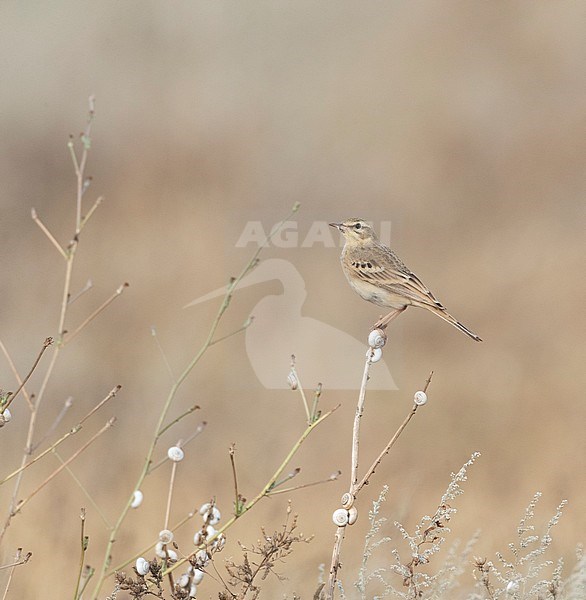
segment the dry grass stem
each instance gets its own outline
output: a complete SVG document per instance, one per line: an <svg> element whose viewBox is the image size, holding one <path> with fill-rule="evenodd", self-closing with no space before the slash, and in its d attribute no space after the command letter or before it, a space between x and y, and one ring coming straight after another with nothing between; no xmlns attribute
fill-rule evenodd
<svg viewBox="0 0 586 600"><path fill-rule="evenodd" d="M31 376L37 367L43 355L46 350L53 342L53 338L48 337L44 342L42 347L30 370L23 380L21 381L19 386L15 392L9 395L7 400L0 408L0 413L2 413L8 408L24 387Z"/></svg>
<svg viewBox="0 0 586 600"><path fill-rule="evenodd" d="M23 506L25 505L58 474L69 464L88 448L94 442L113 425L116 419L113 417L93 436L83 445L68 459L52 473L31 493L24 499L19 502L18 503L15 509L15 514L21 511Z"/></svg>
<svg viewBox="0 0 586 600"><path fill-rule="evenodd" d="M72 332L66 334L63 344L69 343L92 321L101 313L117 298L118 298L129 285L129 284L125 282L117 288L113 294L109 297L97 308Z"/></svg>

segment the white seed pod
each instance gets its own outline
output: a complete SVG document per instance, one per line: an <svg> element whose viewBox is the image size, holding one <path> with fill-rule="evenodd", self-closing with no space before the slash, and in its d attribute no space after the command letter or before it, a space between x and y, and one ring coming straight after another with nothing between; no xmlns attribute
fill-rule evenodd
<svg viewBox="0 0 586 600"><path fill-rule="evenodd" d="M160 542L164 544L168 544L172 542L174 538L174 537L173 533L169 530L168 529L164 529L159 532L158 537Z"/></svg>
<svg viewBox="0 0 586 600"><path fill-rule="evenodd" d="M199 514L203 516L211 507L213 505L210 503L206 503L202 505L199 510Z"/></svg>
<svg viewBox="0 0 586 600"><path fill-rule="evenodd" d="M2 414L4 418L4 422L7 423L11 421L12 420L12 416L10 411L7 407Z"/></svg>
<svg viewBox="0 0 586 600"><path fill-rule="evenodd" d="M382 349L380 348L369 348L367 352L367 357L368 357L371 364L373 364L380 361L383 355Z"/></svg>
<svg viewBox="0 0 586 600"><path fill-rule="evenodd" d="M193 582L190 588L189 598L196 598L197 596L197 587Z"/></svg>
<svg viewBox="0 0 586 600"><path fill-rule="evenodd" d="M172 549L167 549L167 552L168 560L174 562L178 560L178 556L176 552Z"/></svg>
<svg viewBox="0 0 586 600"><path fill-rule="evenodd" d="M193 582L194 584L198 584L202 581L204 577L204 573L202 570L198 569L194 569L193 576Z"/></svg>
<svg viewBox="0 0 586 600"><path fill-rule="evenodd" d="M158 542L155 547L155 553L157 557L162 558L166 558L166 554L164 549L164 545L162 542Z"/></svg>
<svg viewBox="0 0 586 600"><path fill-rule="evenodd" d="M211 538L216 534L216 530L213 526L209 525L205 527L205 535L206 539L210 539Z"/></svg>
<svg viewBox="0 0 586 600"><path fill-rule="evenodd" d="M139 490L135 490L133 494L133 498L131 502L131 508L135 509L139 507L142 503L144 498L143 493Z"/></svg>
<svg viewBox="0 0 586 600"><path fill-rule="evenodd" d="M136 571L139 575L144 576L149 572L150 568L150 563L145 558L141 557L140 557L136 560L135 567Z"/></svg>
<svg viewBox="0 0 586 600"><path fill-rule="evenodd" d="M209 555L208 555L207 551L202 549L197 552L195 556L196 556L196 560L203 566L205 567L209 561L210 559Z"/></svg>
<svg viewBox="0 0 586 600"><path fill-rule="evenodd" d="M380 329L375 329L370 332L368 339L368 343L371 348L382 348L386 343L387 337L384 331Z"/></svg>
<svg viewBox="0 0 586 600"><path fill-rule="evenodd" d="M203 520L210 525L215 525L219 522L221 518L221 514L219 510L215 506L203 514Z"/></svg>
<svg viewBox="0 0 586 600"><path fill-rule="evenodd" d="M332 516L332 521L333 519L334 524L340 527L344 527L348 525L349 519L349 511L343 508L339 509L335 510Z"/></svg>
<svg viewBox="0 0 586 600"><path fill-rule="evenodd" d="M190 582L190 578L188 574L186 573L185 573L181 575L177 581L177 585L182 588L187 588Z"/></svg>
<svg viewBox="0 0 586 600"><path fill-rule="evenodd" d="M426 393L422 391L417 391L414 396L414 402L417 406L421 406L426 404L428 400Z"/></svg>
<svg viewBox="0 0 586 600"><path fill-rule="evenodd" d="M358 516L358 511L356 507L352 506L348 511L348 523L349 525L353 525L356 521Z"/></svg>
<svg viewBox="0 0 586 600"><path fill-rule="evenodd" d="M350 509L353 506L355 498L354 497L350 492L347 492L342 495L341 499L341 503L342 507L346 509Z"/></svg>
<svg viewBox="0 0 586 600"><path fill-rule="evenodd" d="M169 459L174 462L178 462L184 459L184 452L180 447L176 446L171 446L168 450L167 454Z"/></svg>
<svg viewBox="0 0 586 600"><path fill-rule="evenodd" d="M509 581L506 587L506 592L508 595L512 595L516 594L519 590L520 587L518 581Z"/></svg>
<svg viewBox="0 0 586 600"><path fill-rule="evenodd" d="M197 531L194 535L193 541L194 545L198 546L202 544L204 540L202 532L201 531Z"/></svg>

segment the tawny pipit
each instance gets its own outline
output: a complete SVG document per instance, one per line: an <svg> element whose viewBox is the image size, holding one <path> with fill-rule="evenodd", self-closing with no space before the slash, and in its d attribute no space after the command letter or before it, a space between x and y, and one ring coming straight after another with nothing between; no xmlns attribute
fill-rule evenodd
<svg viewBox="0 0 586 600"><path fill-rule="evenodd" d="M341 223L329 223L344 235L345 243L341 256L341 261L344 273L351 286L362 298L380 306L393 309L390 313L383 317L375 324L374 328L384 329L398 315L409 306L415 306L427 309L463 332L476 341L483 340L449 314L445 308L415 274L411 272L392 250L380 242L371 226L363 220L354 218Z"/></svg>

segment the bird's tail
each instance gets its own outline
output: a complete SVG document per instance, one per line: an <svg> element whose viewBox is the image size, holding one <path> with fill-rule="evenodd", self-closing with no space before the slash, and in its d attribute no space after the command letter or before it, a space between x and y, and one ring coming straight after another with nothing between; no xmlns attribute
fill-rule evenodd
<svg viewBox="0 0 586 600"><path fill-rule="evenodd" d="M426 308L467 335L474 340L478 342L483 341L480 337L454 318L443 306L441 308L437 306L429 305L425 305L425 309Z"/></svg>

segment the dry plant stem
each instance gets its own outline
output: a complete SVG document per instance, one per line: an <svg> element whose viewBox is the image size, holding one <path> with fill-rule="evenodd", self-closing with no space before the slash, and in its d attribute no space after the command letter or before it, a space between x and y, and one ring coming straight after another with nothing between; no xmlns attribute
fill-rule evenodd
<svg viewBox="0 0 586 600"><path fill-rule="evenodd" d="M84 508L82 508L80 514L81 523L80 544L80 560L77 579L73 600L78 600L80 593L79 591L82 573L85 560L85 556L87 549L88 539L85 535L85 526L86 512Z"/></svg>
<svg viewBox="0 0 586 600"><path fill-rule="evenodd" d="M112 548L119 530L129 511L135 490L140 489L151 465L153 455L159 439L159 432L162 428L172 403L182 385L210 346L213 340L220 322L230 303L233 293L240 282L258 262L258 256L263 248L291 216L298 211L300 204L296 203L289 214L272 230L266 238L264 243L260 245L238 276L232 279L228 285L224 298L213 321L203 345L188 363L171 387L161 410L152 439L146 454L142 469L132 490L117 520L110 533L99 574L92 596L96 600L104 583L107 573L111 558Z"/></svg>
<svg viewBox="0 0 586 600"><path fill-rule="evenodd" d="M350 493L355 496L355 490L358 480L359 452L359 440L361 419L364 411L364 407L366 390L371 363L372 350L369 349L365 363L359 396L356 410L353 428L352 449L351 478Z"/></svg>
<svg viewBox="0 0 586 600"><path fill-rule="evenodd" d="M69 468L69 466L65 466L65 469L70 476L88 500L88 501L96 511L104 523L108 530L111 526L105 515L91 494L75 474L72 469ZM58 452L54 450L53 452L55 456L62 465L65 461Z"/></svg>
<svg viewBox="0 0 586 600"><path fill-rule="evenodd" d="M27 497L19 502L15 508L15 512L19 512L25 504L26 504L44 487L69 464L83 452L107 430L114 424L116 418L111 418L106 424L68 459L61 465L50 475Z"/></svg>
<svg viewBox="0 0 586 600"><path fill-rule="evenodd" d="M84 320L72 333L68 333L63 343L64 344L71 342L86 326L102 312L118 297L123 293L124 289L128 287L129 283L124 283L118 287L112 295L108 298Z"/></svg>
<svg viewBox="0 0 586 600"><path fill-rule="evenodd" d="M168 494L164 524L164 529L168 529L172 499L175 480L178 463L173 461L172 465L171 476L169 485ZM180 446L180 444L177 445Z"/></svg>
<svg viewBox="0 0 586 600"><path fill-rule="evenodd" d="M296 379L298 384L298 388L301 396L307 419L308 425L311 421L312 416L310 412L304 389L301 382L297 371L295 367L295 358L296 357L292 356L291 367L291 371Z"/></svg>
<svg viewBox="0 0 586 600"><path fill-rule="evenodd" d="M334 589L337 578L337 574L340 567L340 563L339 559L342 545L345 534L346 527L342 527L338 526L336 529L334 544L332 554L332 558L330 567L328 581L326 585L323 589L325 590L325 600L333 600L334 596Z"/></svg>
<svg viewBox="0 0 586 600"><path fill-rule="evenodd" d="M9 564L0 566L0 570L9 569L13 569L17 566L19 566L27 563L32 556L32 552L28 552L23 558L22 555L22 548L18 548L14 558L13 562Z"/></svg>
<svg viewBox="0 0 586 600"><path fill-rule="evenodd" d="M235 461L235 442L229 447L229 455L231 464L232 476L233 474L234 492L235 496L234 507L235 514L239 514L240 510L241 498L238 489L238 485L236 468Z"/></svg>
<svg viewBox="0 0 586 600"><path fill-rule="evenodd" d="M364 410L365 396L371 362L372 349L367 354L355 416L353 430L352 459L352 469L350 489L351 496L355 499L360 490L366 485L385 455L389 452L409 422L416 413L418 407L416 403L386 446L376 459L360 482L358 482L359 450L360 423ZM325 600L334 600L334 590L340 565L340 554L345 532L345 527L337 527L334 543L328 581L325 589ZM433 373L431 372L425 384L424 391L428 389Z"/></svg>
<svg viewBox="0 0 586 600"><path fill-rule="evenodd" d="M59 252L66 261L68 258L67 254L60 244L54 237L48 229L39 218L34 207L31 210L31 217L33 220L45 234L49 240Z"/></svg>
<svg viewBox="0 0 586 600"><path fill-rule="evenodd" d="M74 260L79 240L79 234L81 227L81 206L84 188L85 170L89 148L89 141L94 111L94 100L92 96L89 100L90 112L86 127L82 135L83 145L81 159L78 163L72 141L68 143L75 169L77 183L76 206L76 233L66 249L61 248L55 238L39 220L34 209L31 214L33 219L64 258L66 262L65 275L57 331L57 342L37 395L32 406L29 422L25 447L21 461L21 467L25 466L33 448L33 441L39 409L59 355L63 345L64 326L71 289L71 282ZM0 545L14 516L22 478L21 471L15 483L7 516L0 532ZM84 224L88 221L86 217Z"/></svg>
<svg viewBox="0 0 586 600"><path fill-rule="evenodd" d="M0 347L18 384L20 385L22 383L22 379L19 374L13 361L12 358L2 340L0 338ZM28 406L31 411L33 410L33 403L30 396L27 391L25 387L23 387L23 394L27 402Z"/></svg>
<svg viewBox="0 0 586 600"><path fill-rule="evenodd" d="M71 396L66 399L62 408L55 419L51 425L38 441L34 444L32 449L34 453L47 439L48 439L52 436L65 417L68 411L71 407L73 403L73 399Z"/></svg>
<svg viewBox="0 0 586 600"><path fill-rule="evenodd" d="M10 570L4 591L2 598L2 600L6 600L8 593L12 580L14 573L16 567L23 564L27 563L31 557L33 553L27 553L23 559L22 554L22 548L18 548L15 554L14 562L8 565L4 565L0 567L0 571L1 570L9 568Z"/></svg>
<svg viewBox="0 0 586 600"><path fill-rule="evenodd" d="M251 316L241 327L225 335L215 339L211 343L210 341L210 346L212 346L227 339L232 337L237 334L245 331L253 322L253 317Z"/></svg>
<svg viewBox="0 0 586 600"><path fill-rule="evenodd" d="M158 337L156 329L154 326L151 326L151 335L154 339L157 347L170 377L172 383L175 379L175 375L167 356Z"/></svg>
<svg viewBox="0 0 586 600"><path fill-rule="evenodd" d="M196 410L200 409L200 405L194 405L176 418L167 425L162 428L157 435L160 437L162 435L174 425L187 416ZM181 447L184 447L185 443L181 443Z"/></svg>
<svg viewBox="0 0 586 600"><path fill-rule="evenodd" d="M340 405L338 405L324 414L318 419L307 427L273 475L258 494L242 508L242 512L237 515L233 515L221 528L217 530L214 536L205 541L208 545L219 535L229 528L233 523L256 505L263 497L268 496L274 485L309 434L322 422L337 410ZM181 559L167 570L168 572L173 571L181 566L191 557L195 555L198 550L197 548L190 556Z"/></svg>
<svg viewBox="0 0 586 600"><path fill-rule="evenodd" d="M369 469L355 489L355 495L368 483L369 479L374 473L376 469L384 457L388 453L395 443L411 419L415 414L418 408L418 404L414 404L412 408L393 436L374 462ZM429 386L433 375L433 370L426 381L423 391L427 392Z"/></svg>
<svg viewBox="0 0 586 600"><path fill-rule="evenodd" d="M74 295L70 296L69 301L68 299L68 304L71 305L77 300L90 290L92 289L93 285L93 284L90 278L88 280L83 288L78 292Z"/></svg>
<svg viewBox="0 0 586 600"><path fill-rule="evenodd" d="M83 423L87 420L108 401L114 397L121 387L122 386L118 385L110 391L108 395L103 399L82 418L79 422L47 449L10 474L0 481L0 486L27 468L38 461L49 453L55 451L58 446L69 437L77 433L82 427Z"/></svg>
<svg viewBox="0 0 586 600"><path fill-rule="evenodd" d="M337 480L338 476L334 477L333 476L326 479L290 487L286 488L281 488L273 490L267 493L267 496L273 496L279 494L286 493L326 483Z"/></svg>
<svg viewBox="0 0 586 600"><path fill-rule="evenodd" d="M47 337L36 359L28 373L22 381L17 389L9 398L5 405L1 407L0 412L4 413L4 410L10 406L13 401L24 387L27 382L35 370L39 363L45 351L53 342L53 338Z"/></svg>

